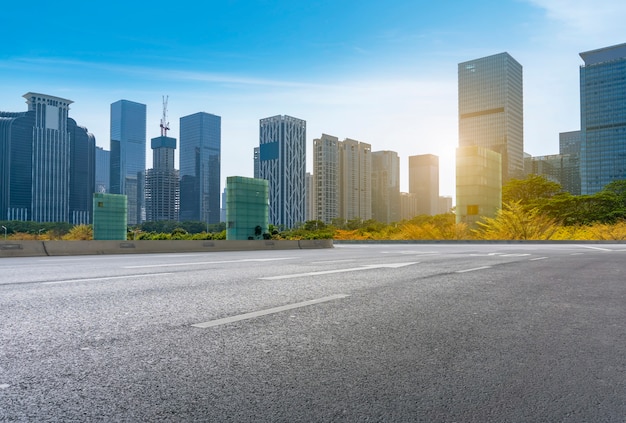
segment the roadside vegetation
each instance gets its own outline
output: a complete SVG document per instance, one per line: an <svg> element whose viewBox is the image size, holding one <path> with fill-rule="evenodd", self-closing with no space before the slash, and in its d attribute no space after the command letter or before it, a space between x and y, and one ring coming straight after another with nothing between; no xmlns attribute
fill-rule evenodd
<svg viewBox="0 0 626 423"><path fill-rule="evenodd" d="M531 175L523 179L510 180L502 189L503 206L496 216L482 219L475 228L470 228L464 223L456 223L454 212L432 216L421 215L408 220L390 224L385 224L372 220L363 221L359 219L348 220L336 219L330 225L320 221L308 221L296 228L287 230L270 224L268 235L270 239L403 240L626 240L626 180L612 182L596 194L575 196L563 191L560 185L537 175ZM127 240L226 240L225 224L209 225L202 222L148 222L128 228ZM88 240L94 238L91 225L72 225L65 223L11 222L0 222L7 230L7 239L18 240Z"/></svg>

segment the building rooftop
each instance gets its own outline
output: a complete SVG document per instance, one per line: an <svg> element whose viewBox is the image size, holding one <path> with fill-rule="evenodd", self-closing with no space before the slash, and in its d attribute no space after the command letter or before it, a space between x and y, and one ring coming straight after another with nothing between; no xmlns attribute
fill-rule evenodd
<svg viewBox="0 0 626 423"><path fill-rule="evenodd" d="M592 65L605 62L626 58L626 43L616 45L579 53L580 57L584 60L586 66Z"/></svg>

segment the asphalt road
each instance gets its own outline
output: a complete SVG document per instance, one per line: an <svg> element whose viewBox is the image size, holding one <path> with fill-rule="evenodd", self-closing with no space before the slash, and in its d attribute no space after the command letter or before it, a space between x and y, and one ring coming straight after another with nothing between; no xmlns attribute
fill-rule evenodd
<svg viewBox="0 0 626 423"><path fill-rule="evenodd" d="M57 422L462 422L626 422L626 244L548 245L416 245L396 245L340 245L328 250L312 250L0 259L0 421Z"/></svg>

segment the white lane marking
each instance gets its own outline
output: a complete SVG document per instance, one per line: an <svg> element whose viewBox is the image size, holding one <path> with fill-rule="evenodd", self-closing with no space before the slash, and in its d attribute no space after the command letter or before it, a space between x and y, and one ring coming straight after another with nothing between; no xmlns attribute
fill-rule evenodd
<svg viewBox="0 0 626 423"><path fill-rule="evenodd" d="M536 261L546 259L549 257L537 257L539 258L534 258L528 260L530 261Z"/></svg>
<svg viewBox="0 0 626 423"><path fill-rule="evenodd" d="M502 254L501 257L519 257L530 256L530 254L528 253L512 253L510 254Z"/></svg>
<svg viewBox="0 0 626 423"><path fill-rule="evenodd" d="M456 271L455 273L463 273L475 271L486 269L488 269L492 267L493 266L483 266L481 267L480 267L468 269Z"/></svg>
<svg viewBox="0 0 626 423"><path fill-rule="evenodd" d="M8 384L0 384L0 389L4 390L5 389L9 388L11 386Z"/></svg>
<svg viewBox="0 0 626 423"><path fill-rule="evenodd" d="M72 258L59 258L51 256L46 258L41 259L37 260L43 262L48 262L52 260L56 262L62 262L83 261L93 259L95 255L85 255L80 257ZM150 254L150 258L175 257L193 257L204 256L204 254ZM98 260L116 260L118 261L122 259L132 260L136 260L138 258L133 255L127 255L123 256L119 255L111 256L107 257L102 255L98 255Z"/></svg>
<svg viewBox="0 0 626 423"><path fill-rule="evenodd" d="M579 255L583 255L586 253L572 253L569 255L574 256Z"/></svg>
<svg viewBox="0 0 626 423"><path fill-rule="evenodd" d="M614 250L604 248L591 246L583 245L578 245L579 247L602 251L612 252Z"/></svg>
<svg viewBox="0 0 626 423"><path fill-rule="evenodd" d="M227 260L221 261L198 262L180 263L159 264L149 265L123 266L122 268L128 269L145 268L162 267L185 266L197 265L218 264L236 263L251 262L264 262L268 261L289 260L293 259L293 257L284 257L282 258L254 259Z"/></svg>
<svg viewBox="0 0 626 423"><path fill-rule="evenodd" d="M405 250L403 251L382 251L381 254L393 254L412 255L416 255L435 254L440 254L434 251L415 251Z"/></svg>
<svg viewBox="0 0 626 423"><path fill-rule="evenodd" d="M266 277L258 278L261 280L276 280L301 277L321 275L339 273L359 271L374 269L379 268L397 268L415 264L419 262L410 262L408 263L382 264L383 265L367 265L362 267L330 270L324 271L310 272L297 274L283 275L278 276Z"/></svg>
<svg viewBox="0 0 626 423"><path fill-rule="evenodd" d="M353 259L343 259L341 260L335 260L323 261L319 261L311 262L311 264L328 264L344 262L356 261Z"/></svg>
<svg viewBox="0 0 626 423"><path fill-rule="evenodd" d="M349 297L349 295L343 294L337 294L321 298L297 303L272 308L238 315L191 325L191 326L199 328L206 328L254 318L271 314L273 314L289 310L299 308Z"/></svg>
<svg viewBox="0 0 626 423"><path fill-rule="evenodd" d="M147 274L139 274L133 275L115 276L95 278L77 279L55 281L41 282L41 284L47 284L45 285L53 284L57 284L79 282L89 282L106 280L123 279L139 277L154 276L170 275L173 273L151 273Z"/></svg>

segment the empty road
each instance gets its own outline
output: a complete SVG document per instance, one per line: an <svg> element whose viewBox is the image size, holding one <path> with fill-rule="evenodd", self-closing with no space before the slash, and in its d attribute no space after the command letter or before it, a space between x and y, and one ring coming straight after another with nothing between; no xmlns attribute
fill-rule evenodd
<svg viewBox="0 0 626 423"><path fill-rule="evenodd" d="M310 250L106 256L0 258L0 421L21 422L626 422L626 244L580 244L341 244L332 249Z"/></svg>

